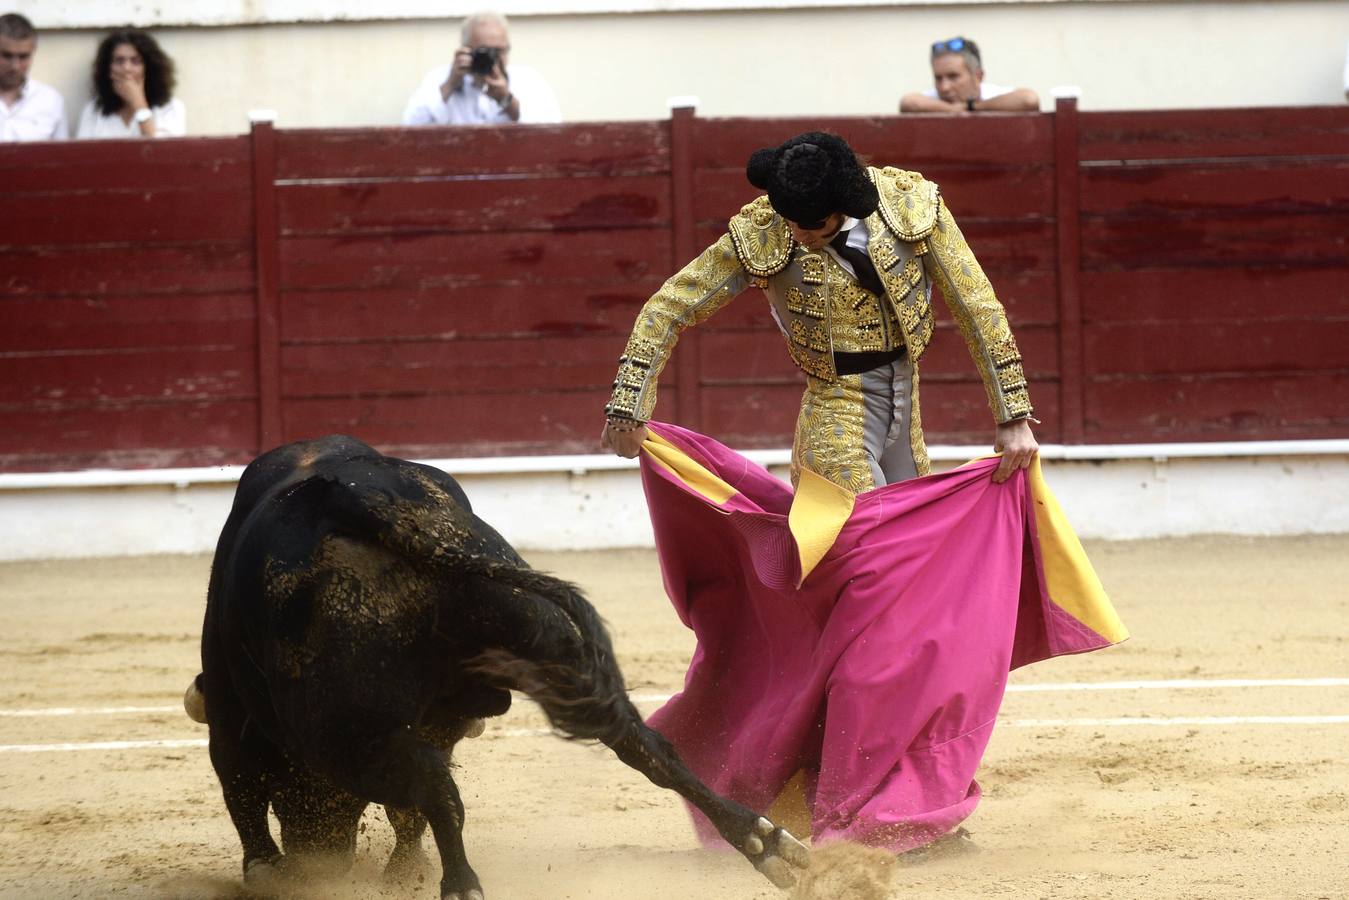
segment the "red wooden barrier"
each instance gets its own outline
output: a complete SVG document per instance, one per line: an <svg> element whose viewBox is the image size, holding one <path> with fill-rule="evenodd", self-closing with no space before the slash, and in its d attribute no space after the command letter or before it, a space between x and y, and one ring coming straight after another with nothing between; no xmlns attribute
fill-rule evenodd
<svg viewBox="0 0 1349 900"><path fill-rule="evenodd" d="M742 178L748 153L812 127L838 131L876 163L902 165L936 180L1015 322L1045 440L1092 442L1349 436L1349 246L1349 111L1342 108L1085 113L1066 103L1051 115L804 120L701 119L681 109L668 121L483 129L276 130L260 124L248 138L0 146L5 209L0 228L0 471L238 463L279 441L343 430L397 453L420 455L592 452L618 354L638 308L661 281L720 234L727 218L755 193ZM662 382L660 413L741 446L786 446L802 385L755 290L683 340ZM924 421L934 442L986 443L992 434L982 390L950 317L943 314L924 368Z"/></svg>

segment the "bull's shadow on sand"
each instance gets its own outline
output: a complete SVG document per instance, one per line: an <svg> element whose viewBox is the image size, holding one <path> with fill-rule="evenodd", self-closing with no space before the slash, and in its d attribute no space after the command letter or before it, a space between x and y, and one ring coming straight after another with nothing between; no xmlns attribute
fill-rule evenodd
<svg viewBox="0 0 1349 900"><path fill-rule="evenodd" d="M709 819L727 843L779 887L790 887L808 860L804 845L756 812L715 794L690 772L666 740L644 724L628 696L606 629L594 609L573 585L531 569L498 533L475 515L460 485L438 469L386 456L350 437L336 436L279 447L253 461L242 476L213 561L202 640L203 671L189 691L189 707L210 726L210 757L241 844L245 882L251 890L288 895L313 877L301 862L304 857L335 859L344 870L354 858L362 815L369 803L384 805L397 838L385 873L394 880L426 876L422 836L429 826L441 863L440 896L446 900L483 900L483 884L468 862L463 834L466 811L448 761L456 744L487 718L505 713L516 690L537 701L556 730L569 738L601 742L654 784L675 791ZM268 826L269 809L280 824L280 847Z"/></svg>

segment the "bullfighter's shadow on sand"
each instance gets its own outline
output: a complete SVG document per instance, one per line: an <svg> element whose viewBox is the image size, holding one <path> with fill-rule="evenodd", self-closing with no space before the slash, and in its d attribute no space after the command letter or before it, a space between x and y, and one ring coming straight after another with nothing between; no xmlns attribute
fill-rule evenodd
<svg viewBox="0 0 1349 900"><path fill-rule="evenodd" d="M429 823L442 865L441 897L480 900L484 889L467 860L462 835L465 811L448 762L455 743L510 707L512 689L526 693L541 705L555 729L571 738L600 741L657 785L674 790L709 818L727 842L779 887L790 886L808 858L804 845L758 813L715 794L689 771L666 740L643 724L625 689L606 630L596 612L573 585L531 569L493 528L474 515L461 486L438 469L386 456L350 437L333 436L276 448L251 463L243 473L213 561L202 640L202 672L187 692L188 712L210 724L210 757L242 845L245 883L253 890L284 892L288 877L305 874L304 858L352 863L362 811L372 802L384 804L397 839L385 872L394 879L418 872L427 862L420 841ZM280 849L267 826L269 806L280 824Z"/></svg>

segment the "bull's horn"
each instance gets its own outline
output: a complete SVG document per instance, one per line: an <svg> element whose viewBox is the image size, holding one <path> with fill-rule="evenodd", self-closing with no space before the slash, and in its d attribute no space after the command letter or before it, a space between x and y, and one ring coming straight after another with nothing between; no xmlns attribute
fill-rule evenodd
<svg viewBox="0 0 1349 900"><path fill-rule="evenodd" d="M204 693L198 687L198 679L194 679L189 685L184 695L183 702L185 711L188 717L199 724L207 724L206 699Z"/></svg>

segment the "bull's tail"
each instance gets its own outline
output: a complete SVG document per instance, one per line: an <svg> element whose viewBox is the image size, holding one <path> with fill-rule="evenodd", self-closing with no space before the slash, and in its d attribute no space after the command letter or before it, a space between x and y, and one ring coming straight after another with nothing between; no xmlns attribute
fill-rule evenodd
<svg viewBox="0 0 1349 900"><path fill-rule="evenodd" d="M526 604L533 604L542 616L523 609L509 643L490 647L466 663L469 670L487 678L492 684L525 693L541 705L554 728L572 738L614 744L640 719L627 696L625 682L615 660L609 635L597 612L576 587L564 581L533 570L496 565L490 577L494 585L507 587ZM549 606L565 617L566 625L559 626L558 618L546 615Z"/></svg>

